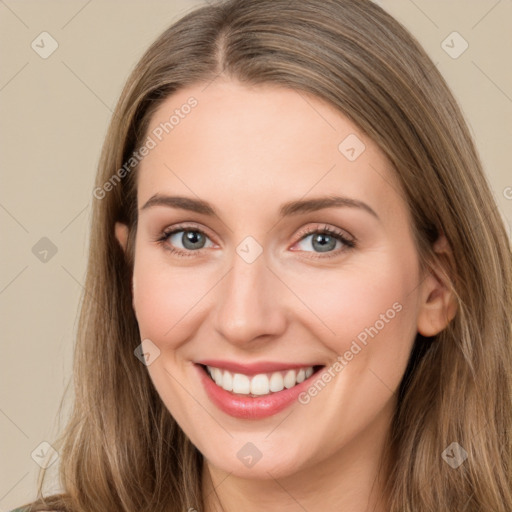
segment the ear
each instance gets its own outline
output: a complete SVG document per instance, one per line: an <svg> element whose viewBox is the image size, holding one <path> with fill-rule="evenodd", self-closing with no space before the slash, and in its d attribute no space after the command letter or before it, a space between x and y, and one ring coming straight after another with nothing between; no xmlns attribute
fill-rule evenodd
<svg viewBox="0 0 512 512"><path fill-rule="evenodd" d="M127 244L129 231L128 225L120 222L115 222L115 236L124 252L126 253ZM135 313L136 313L135 308L134 296L135 286L135 279L132 273L131 280L131 284L132 306Z"/></svg>
<svg viewBox="0 0 512 512"><path fill-rule="evenodd" d="M116 222L115 225L115 234L116 238L120 244L122 249L126 252L127 241L128 237L128 231L129 233L128 226L125 224L120 222Z"/></svg>
<svg viewBox="0 0 512 512"><path fill-rule="evenodd" d="M421 285L419 311L417 321L417 329L420 334L426 337L431 337L437 334L447 327L449 323L455 316L457 309L457 300L450 288L446 269L442 267L441 261L448 261L447 255L449 255L451 249L444 234L441 234L437 241L434 243L433 250L439 256L433 264L433 268L428 270L426 275Z"/></svg>

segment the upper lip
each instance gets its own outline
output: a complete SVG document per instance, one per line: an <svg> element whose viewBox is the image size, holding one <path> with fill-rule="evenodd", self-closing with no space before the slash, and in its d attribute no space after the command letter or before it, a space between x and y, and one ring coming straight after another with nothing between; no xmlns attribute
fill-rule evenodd
<svg viewBox="0 0 512 512"><path fill-rule="evenodd" d="M320 366L309 363L297 363L281 362L263 361L252 363L246 363L244 364L231 361L212 359L202 360L196 362L197 364L204 365L227 370L234 373L240 373L248 375L254 375L262 373L270 373L284 370L304 368L312 366Z"/></svg>

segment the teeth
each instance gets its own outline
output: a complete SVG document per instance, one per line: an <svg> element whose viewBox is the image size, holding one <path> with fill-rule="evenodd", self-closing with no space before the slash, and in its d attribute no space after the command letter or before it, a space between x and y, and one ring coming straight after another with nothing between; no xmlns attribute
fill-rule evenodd
<svg viewBox="0 0 512 512"><path fill-rule="evenodd" d="M232 382L233 392L243 394L250 394L251 382L249 377L243 374L234 374ZM217 382L215 383L221 387L223 387L223 382L219 383Z"/></svg>
<svg viewBox="0 0 512 512"><path fill-rule="evenodd" d="M207 371L217 385L222 388L233 393L257 396L266 395L272 392L278 392L284 389L289 389L302 382L313 374L314 371L312 366L303 368L296 370L291 369L286 371L275 372L267 374L258 374L251 377L244 374L236 373L209 366L207 366Z"/></svg>
<svg viewBox="0 0 512 512"><path fill-rule="evenodd" d="M223 377L222 372L221 370L217 368L213 368L213 377L217 385L222 386L223 381Z"/></svg>
<svg viewBox="0 0 512 512"><path fill-rule="evenodd" d="M221 384L220 384L224 389L228 391L232 391L233 389L233 375L229 372L225 371L223 375L223 380Z"/></svg>
<svg viewBox="0 0 512 512"><path fill-rule="evenodd" d="M269 387L270 391L275 392L276 392L280 391L284 389L284 380L282 375L280 372L276 372L271 375L271 377L269 383Z"/></svg>
<svg viewBox="0 0 512 512"><path fill-rule="evenodd" d="M296 384L296 371L294 370L288 370L284 377L284 386L288 389L292 387Z"/></svg>
<svg viewBox="0 0 512 512"><path fill-rule="evenodd" d="M262 395L269 394L270 389L270 385L268 377L264 374L258 374L251 379L250 388L252 394L257 395Z"/></svg>

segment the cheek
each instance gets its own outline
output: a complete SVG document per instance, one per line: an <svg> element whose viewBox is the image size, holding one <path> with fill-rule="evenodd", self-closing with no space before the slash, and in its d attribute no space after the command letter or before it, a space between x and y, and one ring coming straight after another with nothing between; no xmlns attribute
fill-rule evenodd
<svg viewBox="0 0 512 512"><path fill-rule="evenodd" d="M190 395L183 391L182 384L189 376L179 348L195 335L200 318L197 316L208 307L209 291L212 287L211 276L196 269L172 267L163 261L141 251L134 267L134 280L136 284L133 303L140 333L141 339L148 339L159 348L159 357L147 368L154 385L166 406L180 424L185 427L190 416ZM194 428L189 424L188 429Z"/></svg>
<svg viewBox="0 0 512 512"><path fill-rule="evenodd" d="M161 262L152 262L150 258L144 258L141 253L140 264L136 263L134 270L134 280L137 284L134 290L134 298L133 303L142 339L149 338L162 350L175 348L180 341L187 336L182 330L191 323L191 319L205 307L212 284L207 274L197 269L171 267Z"/></svg>
<svg viewBox="0 0 512 512"><path fill-rule="evenodd" d="M417 273L417 268L414 257L404 257L402 252L401 259L388 254L373 255L371 266L363 261L355 265L342 266L338 269L312 269L307 272L283 271L285 281L291 283L294 295L300 302L292 300L296 308L292 321L306 324L309 329L316 332L319 340L338 354L350 349L352 340L357 339L364 345L365 340L372 339L376 330L389 333L407 330L407 325L414 324L414 307L410 307ZM192 326L214 305L215 285L219 283L219 271L211 268L168 265L161 259L141 251L135 265L134 274L134 306L142 338L149 338L163 349L175 349L179 343L193 333ZM283 298L287 309L291 305Z"/></svg>
<svg viewBox="0 0 512 512"><path fill-rule="evenodd" d="M319 339L338 356L347 353L346 359L354 360L356 354L360 364L365 364L371 358L378 358L378 365L397 364L397 357L402 364L407 357L416 332L416 295L414 291L417 284L417 264L413 250L408 258L404 253L401 258L390 253L377 255L371 265L364 262L335 269L316 271L314 281L306 275L296 276L294 290L314 315L307 313L310 329L314 329Z"/></svg>

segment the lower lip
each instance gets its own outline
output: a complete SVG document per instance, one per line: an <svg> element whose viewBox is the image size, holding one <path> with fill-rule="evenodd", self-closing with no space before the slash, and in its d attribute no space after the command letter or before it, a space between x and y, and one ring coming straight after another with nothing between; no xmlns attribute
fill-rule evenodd
<svg viewBox="0 0 512 512"><path fill-rule="evenodd" d="M253 397L246 395L234 394L221 388L214 382L201 365L195 364L206 392L211 401L222 411L234 417L245 419L260 419L268 417L278 413L286 408L296 401L301 392L305 391L311 384L311 379L316 378L321 370L314 373L307 379L291 388L258 397Z"/></svg>

